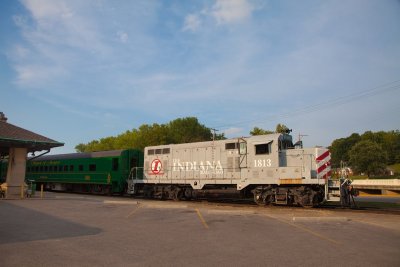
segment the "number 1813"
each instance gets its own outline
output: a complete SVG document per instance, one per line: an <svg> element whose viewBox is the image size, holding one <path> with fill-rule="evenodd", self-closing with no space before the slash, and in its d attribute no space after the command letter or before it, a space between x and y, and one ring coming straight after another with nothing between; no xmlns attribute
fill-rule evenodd
<svg viewBox="0 0 400 267"><path fill-rule="evenodd" d="M272 166L271 159L261 159L257 160L254 160L254 167L270 167Z"/></svg>

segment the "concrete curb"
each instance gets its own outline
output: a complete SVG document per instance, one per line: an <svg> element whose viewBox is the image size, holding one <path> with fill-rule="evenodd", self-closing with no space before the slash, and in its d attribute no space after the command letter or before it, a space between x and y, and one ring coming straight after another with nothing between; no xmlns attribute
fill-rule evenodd
<svg viewBox="0 0 400 267"><path fill-rule="evenodd" d="M207 211L208 214L219 214L236 215L242 215L244 214L253 215L257 214L253 211L249 210L224 210L212 209Z"/></svg>
<svg viewBox="0 0 400 267"><path fill-rule="evenodd" d="M118 204L125 205L125 204L132 205L136 205L140 203L137 201L126 201L110 200L106 200L102 202L105 204Z"/></svg>
<svg viewBox="0 0 400 267"><path fill-rule="evenodd" d="M156 204L148 203L150 204L141 203L137 203L140 204L146 208L151 208L168 209L184 209L188 208L188 205L178 204Z"/></svg>
<svg viewBox="0 0 400 267"><path fill-rule="evenodd" d="M346 222L351 220L346 217L293 217L293 222Z"/></svg>

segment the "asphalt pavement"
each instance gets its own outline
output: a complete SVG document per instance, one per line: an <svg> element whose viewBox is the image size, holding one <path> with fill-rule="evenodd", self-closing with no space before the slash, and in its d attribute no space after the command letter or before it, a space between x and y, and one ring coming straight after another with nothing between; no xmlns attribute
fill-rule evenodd
<svg viewBox="0 0 400 267"><path fill-rule="evenodd" d="M53 194L45 199L19 200L0 200L0 223L0 266L213 266L400 266L400 215L358 211L275 207L249 207L237 205L232 206L197 202L181 202L60 194Z"/></svg>

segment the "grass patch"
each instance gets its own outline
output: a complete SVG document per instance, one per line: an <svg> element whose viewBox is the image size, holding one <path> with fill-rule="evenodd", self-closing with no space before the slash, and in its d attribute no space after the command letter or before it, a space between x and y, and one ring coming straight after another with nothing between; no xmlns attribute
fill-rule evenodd
<svg viewBox="0 0 400 267"><path fill-rule="evenodd" d="M398 164L391 165L387 167L395 172L395 177L397 174L397 177L400 173L400 163L396 163Z"/></svg>

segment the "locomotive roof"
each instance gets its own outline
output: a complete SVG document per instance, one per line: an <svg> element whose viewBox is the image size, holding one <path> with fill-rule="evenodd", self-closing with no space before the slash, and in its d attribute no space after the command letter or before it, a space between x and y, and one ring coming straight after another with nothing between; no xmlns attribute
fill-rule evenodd
<svg viewBox="0 0 400 267"><path fill-rule="evenodd" d="M284 136L291 136L287 134L277 133L272 133L274 134L260 135L247 137L243 137L233 138L222 140L210 141L198 142L190 143L172 144L166 145L150 146L145 148L145 150L159 148L167 148L173 146L178 146L183 145L181 146L200 147L212 146L214 142L215 143L226 143L237 142L241 139L246 140L252 140L252 143L257 142L270 142L276 140L278 140L279 137Z"/></svg>
<svg viewBox="0 0 400 267"><path fill-rule="evenodd" d="M96 158L107 157L120 156L123 150L111 150L109 151L88 152L82 153L71 153L67 154L49 155L42 156L37 158L33 159L33 161L54 160L78 159L87 158Z"/></svg>

